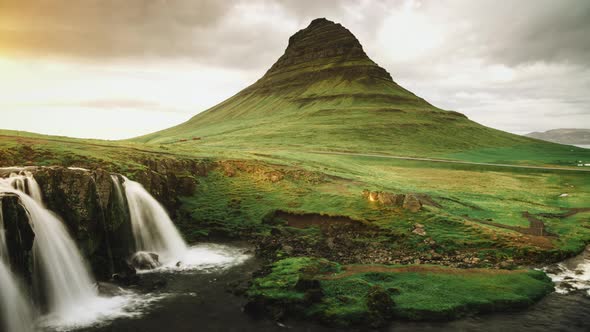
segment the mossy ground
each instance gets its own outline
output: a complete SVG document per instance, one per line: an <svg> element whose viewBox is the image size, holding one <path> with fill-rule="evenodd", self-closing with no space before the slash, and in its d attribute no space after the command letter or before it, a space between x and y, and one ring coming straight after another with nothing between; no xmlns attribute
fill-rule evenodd
<svg viewBox="0 0 590 332"><path fill-rule="evenodd" d="M327 323L344 326L354 324L382 324L392 317L415 320L452 319L473 313L506 309L512 309L529 305L553 290L552 282L541 272L530 270L503 270L457 269L434 266L344 266L322 259L306 257L283 259L273 264L271 272L264 277L255 279L247 295L262 306L264 310L272 311L274 306L280 306L290 314L322 320ZM381 294L381 298L375 297L375 293Z"/></svg>

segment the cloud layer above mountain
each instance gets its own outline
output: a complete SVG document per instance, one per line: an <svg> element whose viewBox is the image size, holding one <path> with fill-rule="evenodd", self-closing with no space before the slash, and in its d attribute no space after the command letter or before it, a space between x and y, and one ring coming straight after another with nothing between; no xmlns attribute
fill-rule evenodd
<svg viewBox="0 0 590 332"><path fill-rule="evenodd" d="M80 134L63 128L56 130L42 117L59 104L66 117L78 109L95 110L109 116L106 111L161 113L159 117L170 120L157 122L162 127L181 121L229 96L259 77L283 53L289 36L307 25L312 18L325 17L341 23L355 33L371 58L389 71L397 82L440 107L459 111L486 125L518 133L562 127L589 127L590 121L590 2L583 0L527 0L506 4L490 1L449 0L443 1L264 0L204 1L178 0L94 0L78 1L56 0L0 0L0 68L9 74L0 78L1 95L0 112L10 128L75 135ZM158 127L140 124L126 133L123 128L107 137L125 137L153 130ZM29 118L42 120L33 128L21 128L24 118L9 111L15 107L25 108ZM78 126L95 126L91 136L102 137L107 120ZM121 88L110 89L112 83Z"/></svg>

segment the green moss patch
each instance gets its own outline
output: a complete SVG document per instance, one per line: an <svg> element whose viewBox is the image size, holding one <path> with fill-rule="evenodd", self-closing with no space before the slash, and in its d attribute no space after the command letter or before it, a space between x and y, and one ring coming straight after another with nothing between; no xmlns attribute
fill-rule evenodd
<svg viewBox="0 0 590 332"><path fill-rule="evenodd" d="M324 259L301 257L284 259L274 263L269 274L255 280L247 293L254 307L267 313L274 313L276 319L286 315L292 315L304 318L313 318L332 325L344 326L360 324L381 325L393 318L417 320L429 320L452 319L475 313L513 309L530 305L552 291L554 285L543 272L530 270L455 269L438 266L417 265L403 266L367 265L342 266Z"/></svg>

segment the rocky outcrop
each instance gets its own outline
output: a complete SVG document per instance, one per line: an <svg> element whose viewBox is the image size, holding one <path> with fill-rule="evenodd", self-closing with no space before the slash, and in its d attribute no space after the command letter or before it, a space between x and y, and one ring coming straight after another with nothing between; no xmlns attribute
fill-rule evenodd
<svg viewBox="0 0 590 332"><path fill-rule="evenodd" d="M429 195L423 194L416 194L412 193L406 194L397 194L388 192L376 191L370 191L366 189L362 191L362 196L369 201L376 202L384 206L395 207L400 207L414 213L420 211L424 205L427 205L437 207L441 206L433 200Z"/></svg>
<svg viewBox="0 0 590 332"><path fill-rule="evenodd" d="M411 212L417 212L422 208L422 204L421 202L415 195L411 194L407 194L406 196L405 194L404 200L402 206L405 209Z"/></svg>
<svg viewBox="0 0 590 332"><path fill-rule="evenodd" d="M142 184L167 210L174 219L176 212L181 203L179 198L183 196L189 196L193 194L197 185L196 177L201 176L206 176L208 172L217 166L216 163L206 160L189 160L169 159L164 158L160 159L145 159L140 162L146 166L146 168L135 172L132 179Z"/></svg>

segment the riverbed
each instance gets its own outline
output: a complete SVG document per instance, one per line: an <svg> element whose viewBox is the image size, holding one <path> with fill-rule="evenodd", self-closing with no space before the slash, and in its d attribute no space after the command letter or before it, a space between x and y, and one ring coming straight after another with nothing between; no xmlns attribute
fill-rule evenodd
<svg viewBox="0 0 590 332"><path fill-rule="evenodd" d="M244 313L242 309L246 301L242 296L234 295L230 290L249 278L261 265L261 261L250 255L236 264L217 265L211 264L205 268L187 269L168 269L142 274L142 286L132 290L153 301L142 308L142 312L132 317L125 317L103 322L99 325L76 330L82 332L125 332L134 331L142 332L227 331L306 331L310 332L339 331L312 322L290 321L278 323L268 319L256 319ZM590 312L590 297L586 291L578 291L568 294L551 294L530 308L523 311L482 315L449 322L395 322L379 331L564 331L588 331ZM225 247L233 253L239 252L248 253L247 248L233 247ZM157 290L148 292L154 285L159 285ZM350 329L357 332L363 329Z"/></svg>

